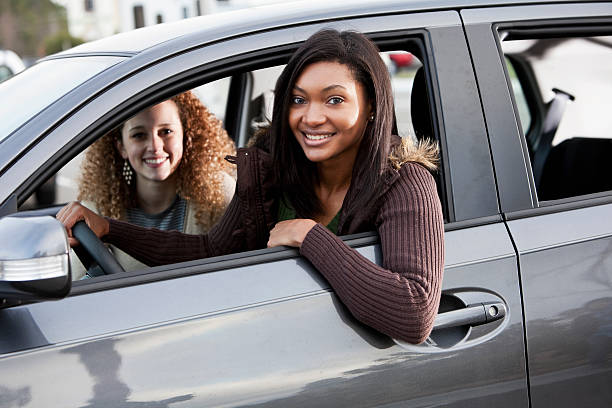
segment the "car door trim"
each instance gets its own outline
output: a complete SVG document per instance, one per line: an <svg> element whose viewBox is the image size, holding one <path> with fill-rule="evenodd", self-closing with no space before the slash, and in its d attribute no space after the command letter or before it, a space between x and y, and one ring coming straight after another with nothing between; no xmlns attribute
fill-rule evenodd
<svg viewBox="0 0 612 408"><path fill-rule="evenodd" d="M504 217L508 220L513 220L567 211L609 204L612 203L612 191L608 191L604 192L561 199L557 200L545 201L540 202L540 206L533 208L506 213Z"/></svg>
<svg viewBox="0 0 612 408"><path fill-rule="evenodd" d="M74 282L69 296L77 296L83 294L163 280L197 274L201 274L258 264L297 258L301 257L297 248L281 247L274 247L236 253L168 265L153 267L148 269L98 277L95 281L87 280ZM348 246L355 249L379 244L379 235L375 232L364 232L340 237ZM445 232L488 225L501 222L501 216L492 216L445 224ZM503 254L490 259L501 259L513 255ZM447 267L456 267L464 264L452 264Z"/></svg>

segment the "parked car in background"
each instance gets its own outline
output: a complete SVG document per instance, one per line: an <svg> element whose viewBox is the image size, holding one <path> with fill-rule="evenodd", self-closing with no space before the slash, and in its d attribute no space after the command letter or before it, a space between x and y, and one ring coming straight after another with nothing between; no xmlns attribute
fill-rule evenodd
<svg viewBox="0 0 612 408"><path fill-rule="evenodd" d="M14 52L10 50L0 50L0 83L25 69L25 65L19 56Z"/></svg>
<svg viewBox="0 0 612 408"><path fill-rule="evenodd" d="M391 60L395 65L397 69L408 67L413 63L414 59L413 55L410 53L391 53L389 56Z"/></svg>
<svg viewBox="0 0 612 408"><path fill-rule="evenodd" d="M385 1L306 2L284 7L264 7L152 26L83 45L46 58L0 86L0 98L12 101L0 106L0 405L12 407L242 406L257 407L431 407L609 407L612 403L612 196L610 164L612 115L608 114L612 64L612 2L447 0ZM294 249L271 248L71 282L65 232L53 216L67 197L58 194L54 203L25 208L37 189L53 176L68 186L78 178L78 157L95 140L142 109L191 88L222 118L229 133L240 147L269 116L274 80L291 54L310 34L327 27L365 32L385 54L411 53L415 73L392 77L401 136L434 139L441 147L441 166L435 175L444 212L446 252L442 299L434 330L426 342L415 346L388 337L354 320L327 283ZM346 243L377 263L382 257L375 232L341 237ZM77 169L69 178L67 168Z"/></svg>

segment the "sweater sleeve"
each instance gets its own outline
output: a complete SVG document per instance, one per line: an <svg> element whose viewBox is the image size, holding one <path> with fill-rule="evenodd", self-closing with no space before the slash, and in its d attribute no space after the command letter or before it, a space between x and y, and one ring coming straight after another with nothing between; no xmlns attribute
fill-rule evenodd
<svg viewBox="0 0 612 408"><path fill-rule="evenodd" d="M376 220L383 256L383 265L379 266L365 258L320 224L312 228L303 241L300 251L327 279L341 300L358 320L394 338L417 344L423 342L432 330L440 301L444 259L443 217L434 179L428 171L418 164L408 163L401 168L400 177L385 195Z"/></svg>
<svg viewBox="0 0 612 408"><path fill-rule="evenodd" d="M175 231L166 231L150 228L145 228L113 219L108 219L110 226L109 233L103 237L104 241L116 246L135 258L149 266L154 266L187 261L242 251L243 240L240 234L240 207L238 199L234 197L228 206L224 214L218 222L206 235L190 235Z"/></svg>

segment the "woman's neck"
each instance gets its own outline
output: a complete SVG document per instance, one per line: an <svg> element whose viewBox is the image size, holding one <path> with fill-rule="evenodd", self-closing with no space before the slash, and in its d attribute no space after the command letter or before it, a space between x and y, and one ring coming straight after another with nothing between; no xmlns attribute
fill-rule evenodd
<svg viewBox="0 0 612 408"><path fill-rule="evenodd" d="M326 225L331 221L341 208L345 197L351 182L353 167L353 162L344 161L337 161L317 163L317 167L318 179L315 185L315 192L321 204L322 213L315 217L315 221L319 222Z"/></svg>
<svg viewBox="0 0 612 408"><path fill-rule="evenodd" d="M176 196L176 178L171 176L171 177L163 181L156 181L142 178L138 178L136 186L137 202L139 208L143 210L147 214L158 214L166 210L173 204Z"/></svg>
<svg viewBox="0 0 612 408"><path fill-rule="evenodd" d="M322 189L331 192L347 188L350 184L352 173L352 166L344 166L332 165L329 163L318 163L317 168L318 180L316 188L318 190Z"/></svg>

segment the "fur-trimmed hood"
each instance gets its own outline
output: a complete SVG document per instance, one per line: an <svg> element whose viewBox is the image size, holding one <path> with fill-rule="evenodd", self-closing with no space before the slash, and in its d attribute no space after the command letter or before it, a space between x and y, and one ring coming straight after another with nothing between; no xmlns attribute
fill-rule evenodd
<svg viewBox="0 0 612 408"><path fill-rule="evenodd" d="M435 171L438 169L439 161L439 149L438 144L428 139L426 140L421 140L415 143L411 138L406 137L394 142L389 158L390 162L394 169L399 170L403 164L410 162L418 163L422 165L430 171Z"/></svg>

